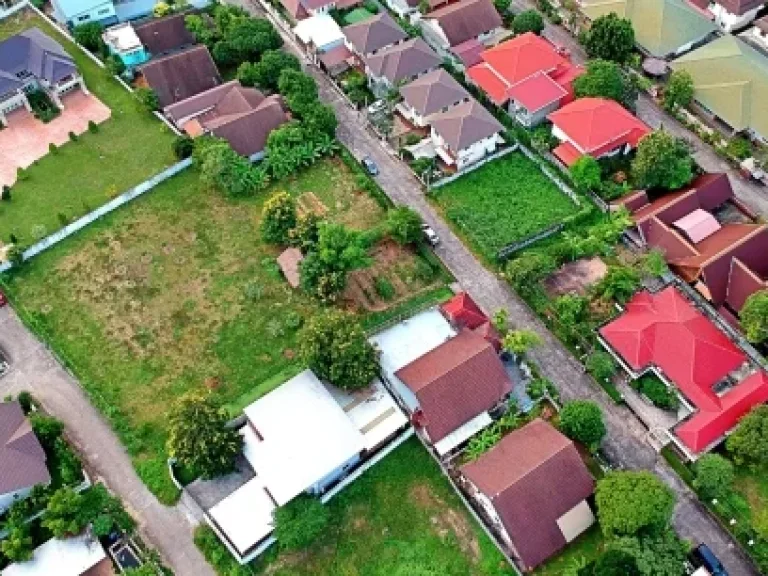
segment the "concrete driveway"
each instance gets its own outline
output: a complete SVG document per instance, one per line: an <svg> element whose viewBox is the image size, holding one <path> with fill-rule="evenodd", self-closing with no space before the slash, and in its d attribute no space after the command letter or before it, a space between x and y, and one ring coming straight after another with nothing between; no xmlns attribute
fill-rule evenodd
<svg viewBox="0 0 768 576"><path fill-rule="evenodd" d="M89 121L100 124L111 116L111 110L93 95L88 95L77 89L62 97L64 108L59 116L47 124L37 119L24 108L16 110L7 115L8 126L0 131L0 186L13 184L16 179L17 168L27 168L36 160L48 154L50 143L60 146L69 143L69 133L82 134L87 130Z"/></svg>

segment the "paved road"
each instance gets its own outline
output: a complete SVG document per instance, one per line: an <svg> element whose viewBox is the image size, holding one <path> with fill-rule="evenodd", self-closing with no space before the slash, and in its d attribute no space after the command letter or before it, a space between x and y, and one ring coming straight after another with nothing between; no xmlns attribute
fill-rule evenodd
<svg viewBox="0 0 768 576"><path fill-rule="evenodd" d="M740 550L700 506L696 498L645 440L646 430L637 418L625 407L617 406L589 376L584 373L581 365L546 328L519 297L494 273L485 268L461 242L426 200L420 184L407 167L387 153L375 136L365 128L365 123L360 114L349 107L325 75L312 66L307 69L317 81L321 98L333 106L339 120L338 137L358 159L368 155L378 164L380 171L377 181L394 202L412 207L436 230L443 242L436 252L460 283L488 313L506 307L513 327L535 330L544 343L530 354L544 375L557 386L565 400L589 398L599 403L605 415L608 433L603 447L611 460L626 468L652 470L674 489L678 497L674 520L675 526L681 536L696 542L707 542L723 561L731 574L741 576L757 574ZM231 0L260 15L265 13L254 0ZM301 50L284 34L287 48L301 56Z"/></svg>
<svg viewBox="0 0 768 576"><path fill-rule="evenodd" d="M173 508L162 506L149 491L135 473L130 458L108 424L91 404L77 381L62 368L50 353L20 321L10 307L0 308L0 347L10 359L11 371L0 379L0 397L26 390L33 394L49 412L65 423L68 434L85 460L89 469L105 482L122 500L137 520L140 532L152 546L156 548L177 576L216 576L193 543L192 530L199 522L183 503Z"/></svg>

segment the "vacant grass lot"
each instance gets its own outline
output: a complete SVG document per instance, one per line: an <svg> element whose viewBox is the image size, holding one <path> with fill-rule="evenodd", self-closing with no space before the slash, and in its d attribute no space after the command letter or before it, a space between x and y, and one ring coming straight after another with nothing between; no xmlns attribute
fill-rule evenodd
<svg viewBox="0 0 768 576"><path fill-rule="evenodd" d="M499 249L506 245L543 230L577 211L577 206L556 187L539 169L535 164L520 153L511 153L484 166L434 191L434 200L449 219L487 260L493 261Z"/></svg>
<svg viewBox="0 0 768 576"><path fill-rule="evenodd" d="M331 525L323 537L306 552L299 554L270 554L267 559L255 564L254 574L277 576L344 575L353 576L507 576L515 573L469 514L435 464L418 441L413 438L377 464L327 504L331 511Z"/></svg>
<svg viewBox="0 0 768 576"><path fill-rule="evenodd" d="M99 126L98 134L84 133L78 140L62 146L57 153L46 155L26 170L28 178L13 185L12 201L0 205L0 242L8 242L10 234L14 234L22 245L27 245L61 228L63 224L94 209L118 194L138 184L174 162L171 151L172 133L154 117L138 110L130 94L83 53L30 10L25 11L0 21L0 41L35 25L62 44L74 59L90 91L111 109L112 117Z"/></svg>
<svg viewBox="0 0 768 576"><path fill-rule="evenodd" d="M164 502L172 501L177 494L165 470L165 414L173 400L190 389L205 386L217 389L225 401L237 409L277 386L295 369L295 334L303 321L318 310L318 303L286 285L274 261L278 249L261 243L259 231L261 204L270 191L255 199L233 202L200 187L198 171L190 169L35 259L7 280L9 293L27 316L27 322L68 361L101 410L112 420L145 482ZM359 189L345 165L334 159L321 162L297 176L282 182L282 188L299 197L311 191L327 209L327 218L363 222L368 216L381 221L384 210ZM444 279L438 272L428 284L424 282L412 293L443 295L439 288Z"/></svg>

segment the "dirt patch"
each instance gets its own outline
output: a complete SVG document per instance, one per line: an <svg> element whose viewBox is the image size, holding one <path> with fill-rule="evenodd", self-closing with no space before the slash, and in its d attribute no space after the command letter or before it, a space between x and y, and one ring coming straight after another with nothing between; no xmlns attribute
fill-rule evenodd
<svg viewBox="0 0 768 576"><path fill-rule="evenodd" d="M328 209L324 203L312 192L307 192L300 195L297 199L297 211L300 216L303 216L309 214L314 214L321 218L327 214Z"/></svg>
<svg viewBox="0 0 768 576"><path fill-rule="evenodd" d="M288 552L284 551L280 553L279 558L265 569L263 573L264 576L270 576L288 568L293 568L300 565L305 564L309 555L308 552Z"/></svg>
<svg viewBox="0 0 768 576"><path fill-rule="evenodd" d="M546 290L552 296L557 296L574 293L584 295L589 287L603 278L607 272L607 265L598 257L587 259L582 259L566 264L544 281Z"/></svg>

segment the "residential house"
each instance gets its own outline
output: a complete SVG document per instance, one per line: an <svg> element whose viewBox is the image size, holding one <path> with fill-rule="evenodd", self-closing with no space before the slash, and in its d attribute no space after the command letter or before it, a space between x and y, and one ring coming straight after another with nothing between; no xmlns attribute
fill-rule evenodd
<svg viewBox="0 0 768 576"><path fill-rule="evenodd" d="M567 166L572 166L582 155L589 155L597 159L628 153L636 147L639 141L651 131L649 127L613 100L598 98L582 98L573 101L546 117L553 123L553 135L561 141L560 145L553 150L554 155Z"/></svg>
<svg viewBox="0 0 768 576"><path fill-rule="evenodd" d="M474 99L470 99L443 112L436 113L428 117L428 122L431 128L431 138L438 156L446 165L459 171L495 152L498 145L504 143L501 137L504 127L499 121Z"/></svg>
<svg viewBox="0 0 768 576"><path fill-rule="evenodd" d="M277 94L266 97L258 89L242 87L238 81L234 80L221 85L166 107L163 112L178 128L193 137L208 134L226 140L236 152L254 161L263 158L268 137L272 131L288 121L289 117L284 109L281 97Z"/></svg>
<svg viewBox="0 0 768 576"><path fill-rule="evenodd" d="M307 54L317 63L326 54L332 53L340 49L344 52L345 58L351 55L345 45L346 38L340 27L329 14L319 14L300 21L294 29L294 33Z"/></svg>
<svg viewBox="0 0 768 576"><path fill-rule="evenodd" d="M491 321L474 301L467 292L460 292L440 306L440 311L456 330L466 329L471 330L480 335L493 345L497 352L501 352L501 337Z"/></svg>
<svg viewBox="0 0 768 576"><path fill-rule="evenodd" d="M18 401L0 403L0 514L15 502L25 498L35 486L49 484L51 479L46 463L46 455Z"/></svg>
<svg viewBox="0 0 768 576"><path fill-rule="evenodd" d="M395 89L441 66L443 60L420 38L414 38L400 43L363 58L366 74L369 80L369 85L376 96L381 97L385 96L390 90Z"/></svg>
<svg viewBox="0 0 768 576"><path fill-rule="evenodd" d="M73 27L87 23L94 22L107 26L117 23L119 20L115 8L115 4L113 0L51 0L54 18L64 26L73 28Z"/></svg>
<svg viewBox="0 0 768 576"><path fill-rule="evenodd" d="M768 374L759 366L750 362L742 350L708 318L681 294L675 286L669 286L657 293L642 291L634 296L619 317L599 329L599 340L623 366L633 379L651 371L680 396L682 406L678 411L678 421L668 430L669 436L681 452L690 459L694 459L718 444L747 412L768 400Z"/></svg>
<svg viewBox="0 0 768 576"><path fill-rule="evenodd" d="M717 28L705 11L684 0L582 0L581 10L590 20L612 13L629 20L633 26L637 46L648 55L664 59L679 55L690 50L710 37Z"/></svg>
<svg viewBox="0 0 768 576"><path fill-rule="evenodd" d="M111 576L115 574L111 563L98 539L87 533L65 539L52 539L35 549L32 557L29 561L13 564L0 571L0 576Z"/></svg>
<svg viewBox="0 0 768 576"><path fill-rule="evenodd" d="M467 76L497 106L506 107L509 113L525 126L532 127L544 121L549 114L574 99L573 80L584 72L583 68L572 64L568 56L545 39L529 32L502 43L479 54L482 62L468 69Z"/></svg>
<svg viewBox="0 0 768 576"><path fill-rule="evenodd" d="M746 132L752 137L768 142L768 94L768 57L737 37L726 35L670 63L673 70L685 70L692 76L694 84L694 98L705 114L727 126L734 132Z"/></svg>
<svg viewBox="0 0 768 576"><path fill-rule="evenodd" d="M380 381L373 382L369 388L352 393L346 393L320 381L311 370L305 370L244 409L246 423L240 432L244 439L244 456L254 471L249 480L207 511L206 520L241 564L250 561L274 541L271 536L274 526L273 515L275 510L302 494L328 497L332 490L375 456L386 452L413 433L407 419Z"/></svg>
<svg viewBox="0 0 768 576"><path fill-rule="evenodd" d="M102 39L107 47L111 55L114 55L120 58L126 68L131 69L146 62L150 56L133 27L130 23L122 23L106 29L102 35Z"/></svg>
<svg viewBox="0 0 768 576"><path fill-rule="evenodd" d="M26 94L36 90L43 90L59 108L63 108L62 96L78 88L88 94L83 78L78 71L74 61L61 45L37 28L33 27L11 37L0 43L0 124L6 125L5 113L23 107L32 111Z"/></svg>
<svg viewBox="0 0 768 576"><path fill-rule="evenodd" d="M420 22L424 39L444 57L455 56L455 60L467 67L477 64L485 42L497 34L503 28L503 22L491 0L462 0L455 3L448 4L424 15Z"/></svg>
<svg viewBox="0 0 768 576"><path fill-rule="evenodd" d="M176 14L165 18L152 19L144 23L135 26L135 32L148 53L153 57L159 57L194 46L196 42L194 35L185 26L185 14Z"/></svg>
<svg viewBox="0 0 768 576"><path fill-rule="evenodd" d="M310 17L328 13L332 9L344 10L361 4L362 0L280 0L281 5L294 20L299 21Z"/></svg>
<svg viewBox="0 0 768 576"><path fill-rule="evenodd" d="M216 87L221 83L221 78L208 50L205 46L200 45L187 50L151 60L137 69L139 74L138 85L148 87L154 90L157 95L161 109Z"/></svg>
<svg viewBox="0 0 768 576"><path fill-rule="evenodd" d="M346 38L346 44L349 50L361 59L374 54L408 39L408 36L386 10L382 10L381 12L367 19L344 27L342 32Z"/></svg>
<svg viewBox="0 0 768 576"><path fill-rule="evenodd" d="M540 419L536 419L528 424L506 435L484 455L460 468L465 490L477 502L490 525L525 571L531 570L556 554L595 523L595 517L587 500L594 493L595 483L573 442L548 423Z"/></svg>
<svg viewBox="0 0 768 576"><path fill-rule="evenodd" d="M407 121L416 126L422 128L429 125L428 117L434 114L445 112L457 105L468 101L471 97L467 90L446 71L441 68L428 73L401 87L399 92L403 99L395 108Z"/></svg>
<svg viewBox="0 0 768 576"><path fill-rule="evenodd" d="M715 16L715 22L726 32L730 32L745 27L756 18L761 9L765 4L765 0L711 0L707 9Z"/></svg>
<svg viewBox="0 0 768 576"><path fill-rule="evenodd" d="M670 268L686 281L690 283L726 317L734 321L748 297L759 290L768 289L768 226L753 222L750 216L744 213L735 197L727 174L705 174L697 178L688 186L678 191L651 198L647 192L635 193L621 202L630 212L636 227L634 235L640 243L661 250Z"/></svg>

